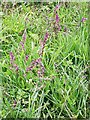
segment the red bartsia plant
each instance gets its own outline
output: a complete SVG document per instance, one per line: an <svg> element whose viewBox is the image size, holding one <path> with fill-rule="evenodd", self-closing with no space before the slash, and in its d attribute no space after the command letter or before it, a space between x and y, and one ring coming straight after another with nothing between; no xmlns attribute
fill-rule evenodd
<svg viewBox="0 0 90 120"><path fill-rule="evenodd" d="M45 70L45 68L42 62L42 57L41 59L43 52L43 51L45 47L45 45L49 35L47 31L44 37L44 38L43 42L42 40L40 46L41 48L39 52L39 56L41 56L39 58L31 62L30 66L26 68L26 72L34 70L32 69L35 68L37 66L39 66L39 68L37 72L37 73L39 77L43 77Z"/></svg>
<svg viewBox="0 0 90 120"><path fill-rule="evenodd" d="M60 32L61 26L59 24L60 20L59 16L57 12L59 10L60 6L61 5L57 5L54 10L55 21L54 26L54 30L56 34L59 30Z"/></svg>
<svg viewBox="0 0 90 120"><path fill-rule="evenodd" d="M56 16L55 21L56 19L55 24L55 25L58 31L60 31L61 27L59 24L60 19L59 18L58 14L56 14L55 18Z"/></svg>
<svg viewBox="0 0 90 120"><path fill-rule="evenodd" d="M42 62L42 59L40 58L37 59L31 62L30 66L28 68L27 66L26 72L34 70L32 69L35 68L36 66L40 66L39 67L38 73L37 71L39 77L42 77L44 74L44 70L45 70L44 66Z"/></svg>
<svg viewBox="0 0 90 120"><path fill-rule="evenodd" d="M13 69L14 67L17 72L19 69L18 65L15 64L15 57L11 51L10 53L10 63L12 66ZM22 36L22 41L20 43L22 47L23 51L24 49L24 45L26 41L26 27ZM28 60L28 56L26 56L26 60Z"/></svg>
<svg viewBox="0 0 90 120"><path fill-rule="evenodd" d="M41 60L41 58L39 58L37 59L32 61L29 67L27 67L26 72L34 70L32 69L37 66Z"/></svg>

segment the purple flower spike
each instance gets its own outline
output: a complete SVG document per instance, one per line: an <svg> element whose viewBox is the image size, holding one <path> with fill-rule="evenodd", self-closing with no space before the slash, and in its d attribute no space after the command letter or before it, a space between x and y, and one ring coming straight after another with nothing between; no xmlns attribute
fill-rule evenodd
<svg viewBox="0 0 90 120"><path fill-rule="evenodd" d="M58 14L56 12L55 19L55 29L56 27L55 34L56 32L61 30L61 26L59 24L60 19L59 18Z"/></svg>
<svg viewBox="0 0 90 120"><path fill-rule="evenodd" d="M47 39L49 35L48 32L46 32L45 37Z"/></svg>
<svg viewBox="0 0 90 120"><path fill-rule="evenodd" d="M55 20L54 27L54 31L56 35L57 33L57 32L61 30L61 26L59 24L60 19L58 13L57 15L57 11L60 7L60 5L58 5L55 7L54 14Z"/></svg>
<svg viewBox="0 0 90 120"><path fill-rule="evenodd" d="M16 59L15 58L12 52L10 52L10 59L12 60Z"/></svg>
<svg viewBox="0 0 90 120"><path fill-rule="evenodd" d="M49 35L47 31L44 38L44 44L46 43L46 39L47 40Z"/></svg>
<svg viewBox="0 0 90 120"><path fill-rule="evenodd" d="M59 17L57 13L56 15L56 23L60 22L59 21Z"/></svg>
<svg viewBox="0 0 90 120"><path fill-rule="evenodd" d="M10 52L10 59L11 65L15 59L15 58L12 52Z"/></svg>
<svg viewBox="0 0 90 120"><path fill-rule="evenodd" d="M83 17L81 21L82 22L84 22L88 19Z"/></svg>
<svg viewBox="0 0 90 120"><path fill-rule="evenodd" d="M37 62L38 64L41 62L41 58L39 58L36 60L36 64Z"/></svg>

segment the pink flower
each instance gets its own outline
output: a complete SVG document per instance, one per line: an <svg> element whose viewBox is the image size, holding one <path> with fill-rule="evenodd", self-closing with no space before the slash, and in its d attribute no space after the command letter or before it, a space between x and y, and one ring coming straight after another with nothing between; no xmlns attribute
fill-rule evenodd
<svg viewBox="0 0 90 120"><path fill-rule="evenodd" d="M10 52L10 59L12 60L16 59L15 58L12 52Z"/></svg>
<svg viewBox="0 0 90 120"><path fill-rule="evenodd" d="M30 66L26 68L26 72L31 71L32 71L32 69L38 65L41 61L41 58L39 58L37 59L33 61L32 61Z"/></svg>
<svg viewBox="0 0 90 120"><path fill-rule="evenodd" d="M30 66L26 68L26 72L31 71L33 71L31 70L35 67L34 66Z"/></svg>
<svg viewBox="0 0 90 120"><path fill-rule="evenodd" d="M13 107L16 107L17 103L16 100L14 100L13 105Z"/></svg>
<svg viewBox="0 0 90 120"><path fill-rule="evenodd" d="M60 22L59 21L59 17L57 13L56 15L56 23Z"/></svg>
<svg viewBox="0 0 90 120"><path fill-rule="evenodd" d="M47 31L44 38L44 42L46 42L46 40L47 40L49 35Z"/></svg>
<svg viewBox="0 0 90 120"><path fill-rule="evenodd" d="M29 56L27 54L25 57L27 62Z"/></svg>
<svg viewBox="0 0 90 120"><path fill-rule="evenodd" d="M83 17L81 21L82 22L84 22L88 19Z"/></svg>
<svg viewBox="0 0 90 120"><path fill-rule="evenodd" d="M56 12L55 19L55 26L59 32L61 30L61 26L59 24L60 19L59 18L58 14Z"/></svg>
<svg viewBox="0 0 90 120"><path fill-rule="evenodd" d="M41 58L39 58L34 62L39 63L41 62Z"/></svg>
<svg viewBox="0 0 90 120"><path fill-rule="evenodd" d="M10 52L10 63L12 64L15 59L15 58L12 52Z"/></svg>
<svg viewBox="0 0 90 120"><path fill-rule="evenodd" d="M39 77L42 77L41 72L39 69L37 72Z"/></svg>
<svg viewBox="0 0 90 120"><path fill-rule="evenodd" d="M61 26L59 24L58 26L58 31L60 31L61 30Z"/></svg>
<svg viewBox="0 0 90 120"><path fill-rule="evenodd" d="M20 70L19 69L17 65L16 67L16 71Z"/></svg>
<svg viewBox="0 0 90 120"><path fill-rule="evenodd" d="M60 5L56 5L54 12L56 12L60 7Z"/></svg>
<svg viewBox="0 0 90 120"><path fill-rule="evenodd" d="M17 72L19 68L18 67L15 63L13 66L14 67Z"/></svg>

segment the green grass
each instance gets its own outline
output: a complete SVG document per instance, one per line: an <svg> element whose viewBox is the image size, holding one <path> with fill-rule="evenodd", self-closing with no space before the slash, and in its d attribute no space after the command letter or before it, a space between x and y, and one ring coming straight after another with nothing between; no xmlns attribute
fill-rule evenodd
<svg viewBox="0 0 90 120"><path fill-rule="evenodd" d="M2 110L2 118L37 118L41 117L46 118L84 118L88 117L89 110L87 105L88 93L88 86L87 71L88 67L87 62L88 64L87 39L88 39L87 20L83 23L80 21L83 17L87 18L87 14L88 10L87 3L67 3L70 5L66 8L64 4L59 8L61 9L57 11L60 18L61 31L60 31L55 34L53 31L53 23L51 20L54 16L55 3L51 3L46 5L40 4L36 4L30 5L29 3L26 5L22 4L16 7L5 9L5 5L3 8L3 20L2 31L1 42L0 40L1 46L0 51L2 54L0 61L0 65L2 68L0 75L2 82L3 105ZM31 72L26 73L26 69L30 64L34 60L39 58L38 52L40 48L40 41L44 39L44 35L48 29L49 37L45 45L44 51L42 57L42 61L45 68L45 72L43 77L39 78L37 74L38 66ZM27 36L25 44L25 51L21 49L20 41L22 40L22 37L25 26L25 18L28 18L26 25ZM15 72L15 69L10 69L11 65L10 64L10 58L9 54L11 50L15 57L15 64L19 65L19 70ZM29 55L28 61L25 61L25 55ZM49 20L49 24L46 18L46 16ZM68 29L64 32L65 27ZM26 76L23 75L26 74Z"/></svg>

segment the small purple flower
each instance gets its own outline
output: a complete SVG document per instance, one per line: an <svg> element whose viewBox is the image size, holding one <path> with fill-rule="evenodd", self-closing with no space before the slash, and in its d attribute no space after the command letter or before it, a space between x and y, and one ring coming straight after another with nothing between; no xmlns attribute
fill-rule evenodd
<svg viewBox="0 0 90 120"><path fill-rule="evenodd" d="M12 52L10 52L10 59L11 65L15 59L15 58Z"/></svg>
<svg viewBox="0 0 90 120"><path fill-rule="evenodd" d="M47 40L49 35L47 31L44 38L44 42L46 42L46 40Z"/></svg>
<svg viewBox="0 0 90 120"><path fill-rule="evenodd" d="M19 69L17 65L16 67L16 71L20 70Z"/></svg>
<svg viewBox="0 0 90 120"><path fill-rule="evenodd" d="M15 58L12 52L10 52L10 59L12 60L16 59Z"/></svg>
<svg viewBox="0 0 90 120"><path fill-rule="evenodd" d="M57 13L56 15L56 23L60 22L59 21L59 17Z"/></svg>
<svg viewBox="0 0 90 120"><path fill-rule="evenodd" d="M60 7L60 5L57 5L55 8L54 14L55 18L54 29L55 34L56 33L61 30L61 26L59 24L60 19L58 13L57 15L57 11Z"/></svg>
<svg viewBox="0 0 90 120"><path fill-rule="evenodd" d="M43 63L41 61L40 65L41 69L41 74L44 75L45 69Z"/></svg>
<svg viewBox="0 0 90 120"><path fill-rule="evenodd" d="M37 72L39 77L43 77L45 69L44 66L40 60L39 66L40 64L40 70L37 71L39 72Z"/></svg>
<svg viewBox="0 0 90 120"><path fill-rule="evenodd" d="M23 51L24 49L24 43L21 41L20 43L22 47Z"/></svg>
<svg viewBox="0 0 90 120"><path fill-rule="evenodd" d="M60 7L60 5L56 5L54 12L56 12Z"/></svg>
<svg viewBox="0 0 90 120"><path fill-rule="evenodd" d="M65 27L64 30L64 32L67 32L67 27Z"/></svg>
<svg viewBox="0 0 90 120"><path fill-rule="evenodd" d="M16 100L14 100L13 105L13 107L16 107L17 103Z"/></svg>
<svg viewBox="0 0 90 120"><path fill-rule="evenodd" d="M84 22L88 19L83 17L81 21L81 22L85 23Z"/></svg>
<svg viewBox="0 0 90 120"><path fill-rule="evenodd" d="M32 69L40 63L41 59L42 58L39 58L37 59L33 61L32 61L30 66L26 68L26 72L31 71L32 71Z"/></svg>
<svg viewBox="0 0 90 120"><path fill-rule="evenodd" d="M17 72L19 69L18 67L15 63L13 66Z"/></svg>
<svg viewBox="0 0 90 120"><path fill-rule="evenodd" d="M32 71L33 67L34 66L30 66L26 68L26 72L31 71Z"/></svg>
<svg viewBox="0 0 90 120"><path fill-rule="evenodd" d="M36 60L36 64L37 62L38 64L41 62L41 58L39 58Z"/></svg>
<svg viewBox="0 0 90 120"><path fill-rule="evenodd" d="M41 72L39 69L37 72L39 77L42 77Z"/></svg>
<svg viewBox="0 0 90 120"><path fill-rule="evenodd" d="M29 56L27 55L25 56L26 62L28 60Z"/></svg>
<svg viewBox="0 0 90 120"><path fill-rule="evenodd" d="M56 14L56 18L54 19L56 19L55 24L55 29L56 27L55 32L56 34L56 32L61 30L61 26L59 24L59 20L60 20L58 16L58 14Z"/></svg>

